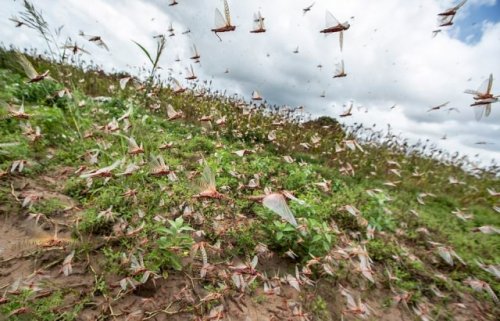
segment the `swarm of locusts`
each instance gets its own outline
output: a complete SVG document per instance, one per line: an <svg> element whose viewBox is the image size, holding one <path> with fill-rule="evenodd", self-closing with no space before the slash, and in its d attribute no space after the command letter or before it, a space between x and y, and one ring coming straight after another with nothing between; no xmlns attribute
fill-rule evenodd
<svg viewBox="0 0 500 321"><path fill-rule="evenodd" d="M164 83L152 77L145 81L131 75L82 71L72 65L42 62L16 51L10 53L18 68L5 73L25 72L0 100L0 161L0 199L9 204L10 215L0 206L0 214L13 222L0 235L0 311L10 318L45 318L64 313L96 319L161 320L174 316L189 320L234 320L254 316L256 320L383 319L390 313L401 315L401 319L429 320L457 316L476 320L493 320L497 314L500 268L495 246L499 244L500 192L498 182L498 165L478 169L471 159L444 152L424 140L413 144L390 131L358 125L343 127L331 117L313 119L300 107L270 106L255 89L249 101L201 86L192 64L187 70L188 86L171 77ZM492 74L478 89L465 91L473 96L477 118L488 115L499 96L492 94ZM215 35L235 31L228 5L224 0L224 15L216 8ZM351 27L348 22L340 23L327 11L324 34L338 33L342 51L344 33ZM254 16L252 34L267 34L267 19L258 11ZM72 55L90 54L74 42L66 42L60 49ZM101 37L79 34L98 47L94 50L111 50ZM451 22L464 2L440 14ZM189 58L198 66L202 56L194 44ZM333 78L347 77L342 59ZM355 106L353 101L339 117L351 117ZM15 97L17 87L38 97ZM23 18L11 18L19 26L31 23ZM170 8L182 7L182 1L169 1ZM315 7L313 3L303 9L304 16ZM429 108L429 112L446 107L445 103ZM156 60L148 53L154 70ZM28 262L29 274L22 272Z"/></svg>

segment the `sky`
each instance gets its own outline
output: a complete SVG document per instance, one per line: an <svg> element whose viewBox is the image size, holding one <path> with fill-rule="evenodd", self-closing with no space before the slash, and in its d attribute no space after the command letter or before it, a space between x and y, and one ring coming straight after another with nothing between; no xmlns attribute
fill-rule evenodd
<svg viewBox="0 0 500 321"><path fill-rule="evenodd" d="M481 1L479 5L470 6L467 11L457 17L457 24L459 32L456 36L461 40L470 44L474 44L480 41L483 27L483 23L487 21L492 22L496 22L500 21L500 1Z"/></svg>
<svg viewBox="0 0 500 321"><path fill-rule="evenodd" d="M473 96L463 93L467 89L477 89L490 74L500 76L500 4L498 0L468 0L458 12L453 26L445 28L433 38L432 31L437 29L437 14L455 5L458 1L418 0L414 1L392 0L309 1L267 0L242 1L228 0L235 31L221 34L222 42L210 31L214 27L214 12L217 7L223 12L223 2L219 0L179 0L177 6L168 6L168 0L36 0L35 4L53 29L63 25L60 42L69 36L92 54L90 58L107 70L122 70L133 73L141 66L147 66L147 60L131 39L153 50L155 43L154 35L167 32L169 24L173 25L175 36L167 38L166 50L160 62L164 77L173 76L186 85L186 68L192 65L200 80L212 81L211 87L250 99L253 90L257 90L270 104L302 106L315 117L325 115L337 118L350 103L354 103L353 116L337 120L347 125L361 123L381 129L390 124L393 132L413 141L427 139L451 153L458 151L485 162L495 159L500 162L500 103L493 104L491 115L476 122L471 106ZM47 48L34 31L23 27L16 28L9 18L22 12L22 1L5 0L0 16L1 40L5 46ZM351 27L344 34L344 48L340 51L338 34L326 36L318 32L325 27L325 10L330 12L341 22L348 21ZM266 33L251 34L253 13L259 10L265 18ZM90 35L100 35L109 47L109 52L78 36L79 29ZM337 65L343 59L347 78L333 78ZM189 58L194 43L201 56L201 64L194 64ZM429 108L449 101L449 105L439 110L428 112ZM493 93L500 94L500 83L494 80ZM301 10L313 2L314 6L305 15ZM175 62L177 55L182 61ZM297 46L300 52L293 53Z"/></svg>

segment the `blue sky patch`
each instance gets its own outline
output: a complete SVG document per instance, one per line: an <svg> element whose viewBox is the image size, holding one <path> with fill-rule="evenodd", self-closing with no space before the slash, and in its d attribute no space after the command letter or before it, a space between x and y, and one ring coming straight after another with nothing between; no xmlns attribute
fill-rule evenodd
<svg viewBox="0 0 500 321"><path fill-rule="evenodd" d="M457 34L456 35L459 39L469 44L475 44L479 42L482 36L484 23L496 23L500 21L500 1L496 1L494 5L470 5L463 9L467 10L467 14L465 17L457 19L455 26ZM458 15L462 14L459 11ZM452 35L455 32L451 31Z"/></svg>

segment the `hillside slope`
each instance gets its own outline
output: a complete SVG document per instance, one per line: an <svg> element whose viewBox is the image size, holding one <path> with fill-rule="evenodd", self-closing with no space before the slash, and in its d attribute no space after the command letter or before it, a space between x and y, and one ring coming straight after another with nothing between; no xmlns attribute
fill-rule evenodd
<svg viewBox="0 0 500 321"><path fill-rule="evenodd" d="M134 78L122 90L118 80L125 75L111 75L30 58L36 70L49 70L52 78L29 84L12 51L0 51L0 239L0 315L10 320L352 320L494 320L498 319L500 224L500 185L494 168L466 173L459 168L467 161L455 155L443 163L425 155L429 146L409 146L390 134L358 128L344 130L335 120L327 118L302 123L303 112L253 106L213 94L198 95L190 90L178 95L169 88L154 88L149 92ZM297 226L279 217L292 214ZM170 103L178 115L166 112ZM275 196L261 202L268 192Z"/></svg>

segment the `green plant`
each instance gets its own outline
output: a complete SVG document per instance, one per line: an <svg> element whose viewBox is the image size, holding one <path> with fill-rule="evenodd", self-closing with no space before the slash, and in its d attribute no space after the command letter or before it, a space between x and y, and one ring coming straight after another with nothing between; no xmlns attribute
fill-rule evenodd
<svg viewBox="0 0 500 321"><path fill-rule="evenodd" d="M367 249L370 256L374 261L385 262L392 260L392 257L399 254L398 248L390 242L385 241L382 239L371 239L367 244Z"/></svg>
<svg viewBox="0 0 500 321"><path fill-rule="evenodd" d="M182 270L181 258L190 248L193 243L193 239L188 232L193 231L193 229L185 223L182 217L179 217L174 220L168 220L170 227L157 227L155 231L159 237L157 240L155 247L148 256L147 260L152 262L153 270L172 268L178 270Z"/></svg>
<svg viewBox="0 0 500 321"><path fill-rule="evenodd" d="M289 172L288 176L286 178L284 185L285 188L291 190L296 190L301 188L309 183L310 184L312 171L309 167L305 167L299 168L295 166L293 166L293 167Z"/></svg>
<svg viewBox="0 0 500 321"><path fill-rule="evenodd" d="M99 275L95 274L94 277L94 284L93 295L98 295L96 296L105 295L109 292L108 286L104 277L102 276L104 275Z"/></svg>
<svg viewBox="0 0 500 321"><path fill-rule="evenodd" d="M137 42L133 40L132 41L138 46L148 59L151 64L151 69L147 80L147 84L145 94L149 93L152 88L154 84L157 71L159 66L159 62L165 48L166 40L164 36L159 36L161 37L157 37L157 42L156 51L154 54L154 58L151 54L144 46Z"/></svg>
<svg viewBox="0 0 500 321"><path fill-rule="evenodd" d="M261 294L262 295L257 295L252 299L258 304L265 304L263 303L267 302L267 298L266 296Z"/></svg>
<svg viewBox="0 0 500 321"><path fill-rule="evenodd" d="M66 207L59 199L55 198L51 198L47 199L44 199L38 202L35 202L31 210L36 213L42 213L47 215L51 215L58 214L60 211Z"/></svg>
<svg viewBox="0 0 500 321"><path fill-rule="evenodd" d="M105 234L109 233L110 223L106 222L102 219L98 217L97 210L93 208L85 210L82 214L82 221L78 225L78 229L80 233L85 234Z"/></svg>
<svg viewBox="0 0 500 321"><path fill-rule="evenodd" d="M312 218L307 218L307 233L303 233L302 236L303 240L304 240L302 245L308 253L305 253L315 256L321 256L329 252L335 240L334 234L332 233L331 229L325 221L322 222Z"/></svg>
<svg viewBox="0 0 500 321"><path fill-rule="evenodd" d="M102 251L103 251L103 253L106 258L106 270L111 273L119 275L123 272L123 268L120 263L121 257L121 253L117 251L110 247L104 247Z"/></svg>
<svg viewBox="0 0 500 321"><path fill-rule="evenodd" d="M332 320L330 316L330 314L327 307L327 303L323 298L322 296L318 294L308 305L308 310L313 312L314 315L317 320L323 321L327 321Z"/></svg>
<svg viewBox="0 0 500 321"><path fill-rule="evenodd" d="M184 149L188 151L194 152L198 152L199 151L208 154L212 153L214 150L214 146L211 140L205 137L201 136L197 136L188 141L190 142L185 145Z"/></svg>
<svg viewBox="0 0 500 321"><path fill-rule="evenodd" d="M44 18L41 11L39 11L35 8L33 4L26 0L24 0L23 3L24 9L25 11L20 13L20 17L21 21L28 27L37 31L40 35L44 39L48 49L53 59L55 59L55 54L53 46L57 47L57 43L55 39L54 34L50 31L48 23Z"/></svg>
<svg viewBox="0 0 500 321"><path fill-rule="evenodd" d="M10 296L11 301L4 305L0 305L0 312L3 316L7 316L16 310L22 308L27 308L26 313L24 314L10 316L8 320L25 320L29 319L34 320L34 319L44 321L54 320L58 315L54 310L63 303L63 291L55 291L48 296L36 299L36 292L29 290L24 290L17 296Z"/></svg>
<svg viewBox="0 0 500 321"><path fill-rule="evenodd" d="M273 240L273 245L277 248L281 250L287 250L296 246L299 236L295 227L286 222L274 221L270 227L270 232L273 237L272 242Z"/></svg>
<svg viewBox="0 0 500 321"><path fill-rule="evenodd" d="M260 230L258 224L253 224L249 225L245 225L238 229L230 230L228 236L234 239L235 247L234 251L236 255L244 255L248 253L252 252L257 244L257 240L260 236Z"/></svg>
<svg viewBox="0 0 500 321"><path fill-rule="evenodd" d="M396 222L390 211L386 205L388 198L384 193L378 193L371 198L363 210L364 217L366 218L371 226L380 231L386 230L393 231L397 228Z"/></svg>
<svg viewBox="0 0 500 321"><path fill-rule="evenodd" d="M44 81L37 83L24 83L15 88L14 96L20 100L30 103L34 103L50 105L55 105L64 108L69 99L65 97L61 98L57 97L57 91L61 89L61 85L53 81Z"/></svg>

